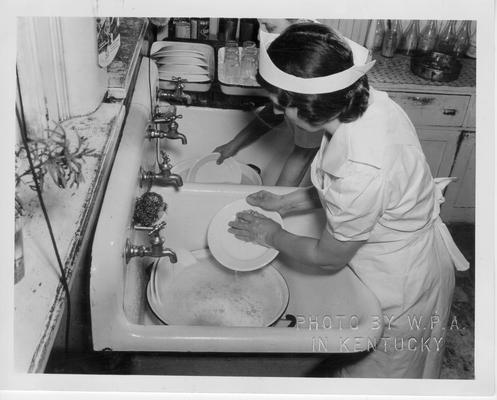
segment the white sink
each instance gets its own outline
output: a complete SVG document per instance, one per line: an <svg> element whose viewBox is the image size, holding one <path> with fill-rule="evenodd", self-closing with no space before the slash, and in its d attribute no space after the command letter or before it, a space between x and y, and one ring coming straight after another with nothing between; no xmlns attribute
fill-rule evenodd
<svg viewBox="0 0 497 400"><path fill-rule="evenodd" d="M135 244L148 244L146 234L132 229L131 222L135 199L144 191L137 186L140 166L148 169L153 162L153 144L144 139L144 132L150 113L147 76L148 65L144 59L120 145L109 181L96 231L92 252L90 291L93 344L95 350L146 351L324 353L353 352L367 350L381 337L382 329L378 300L347 267L337 273L300 264L289 258L278 256L277 268L286 281L289 289L289 303L285 314L292 314L297 320L296 327L288 327L288 321L280 321L275 326L261 328L206 326L175 326L162 324L154 315L147 304L146 289L148 278L147 268L154 259L134 257L126 265L123 254L126 238ZM258 186L185 183L179 190L169 187L153 187L153 191L160 193L168 205L166 219L167 225L162 234L166 240L165 245L173 250L177 248L195 250L207 247L207 228L212 217L227 204L262 188ZM202 156L227 140L248 122L250 115L241 111L178 107L178 113L183 114L179 131L187 135L188 145L167 141L165 145L173 163L196 156ZM291 138L273 131L262 141L242 151L238 157L239 161L255 164L261 168L265 189L278 193L288 192L295 189L267 186L275 181L291 148ZM285 218L285 229L297 234L318 237L323 229L324 217L322 210ZM284 149L277 157L273 156L275 147Z"/></svg>

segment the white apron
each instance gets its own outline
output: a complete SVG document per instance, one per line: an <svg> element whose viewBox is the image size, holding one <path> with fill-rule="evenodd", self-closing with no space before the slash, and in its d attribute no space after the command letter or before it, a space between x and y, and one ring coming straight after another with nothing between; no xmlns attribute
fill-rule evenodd
<svg viewBox="0 0 497 400"><path fill-rule="evenodd" d="M360 124L347 126L344 131L337 131L330 142L324 137L321 147L311 167L311 179L318 192L327 216L329 232L339 240L367 240L350 261L349 266L377 297L383 313L384 329L382 338L366 357L342 369L341 375L345 377L422 378L438 378L445 346L446 331L451 328L450 311L455 280L454 267L463 271L470 266L457 248L446 226L439 217L439 206L443 199L442 191L452 178L432 179L413 128L401 109L380 92L373 92L376 99L380 99ZM380 126L375 130L375 123L386 117L383 108L387 108L386 114L395 116L393 123L395 134L389 137L380 133L387 128ZM412 169L407 161L395 162L396 151L405 152L402 159L412 158ZM377 150L386 143L391 146L388 154ZM370 176L361 181L362 171ZM413 182L402 187L407 179ZM392 201L396 196L403 201ZM359 192L354 194L355 183ZM398 210L391 204L399 204ZM364 187L364 196L359 190ZM380 210L375 216L374 209Z"/></svg>

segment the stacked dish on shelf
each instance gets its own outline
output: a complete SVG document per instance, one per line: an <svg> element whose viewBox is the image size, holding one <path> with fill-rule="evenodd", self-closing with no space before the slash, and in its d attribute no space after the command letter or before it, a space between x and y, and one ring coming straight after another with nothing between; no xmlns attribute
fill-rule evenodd
<svg viewBox="0 0 497 400"><path fill-rule="evenodd" d="M156 63L159 73L159 87L162 89L171 90L175 89L176 85L175 78L179 78L186 80L184 90L202 92L208 91L211 87L214 78L215 62L214 51L213 47L205 44L195 43L164 41L153 42L151 49L150 56Z"/></svg>

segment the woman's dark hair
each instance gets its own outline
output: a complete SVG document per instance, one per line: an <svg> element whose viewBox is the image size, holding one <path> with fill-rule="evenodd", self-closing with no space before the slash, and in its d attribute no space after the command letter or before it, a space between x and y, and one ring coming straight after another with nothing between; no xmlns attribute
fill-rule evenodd
<svg viewBox="0 0 497 400"><path fill-rule="evenodd" d="M284 72L298 77L307 78L321 77L340 72L353 66L353 57L351 49L333 30L325 25L314 23L298 23L289 27L277 38L272 42L268 49L268 54L275 65ZM281 89L265 81L263 77L258 74L257 79L262 86L277 97L278 104L283 107L296 107L300 118L315 126L321 125L332 119L337 118L342 122L351 122L360 117L367 110L369 95L369 86L366 74L353 84L346 88L336 92L319 94L301 94Z"/></svg>

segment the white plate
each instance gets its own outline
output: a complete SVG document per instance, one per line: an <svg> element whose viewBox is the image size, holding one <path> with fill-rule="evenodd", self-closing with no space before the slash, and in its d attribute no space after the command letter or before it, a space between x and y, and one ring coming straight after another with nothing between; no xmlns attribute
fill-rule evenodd
<svg viewBox="0 0 497 400"><path fill-rule="evenodd" d="M162 64L158 69L160 74L164 72L167 73L183 75L203 75L208 76L208 72L206 68L196 65L169 64Z"/></svg>
<svg viewBox="0 0 497 400"><path fill-rule="evenodd" d="M198 75L185 74L181 73L163 72L159 71L159 79L162 80L173 81L173 78L181 78L185 80L189 83L198 82L196 83L206 82L210 82L210 78L208 75L196 74ZM185 85L185 90L187 91L186 87Z"/></svg>
<svg viewBox="0 0 497 400"><path fill-rule="evenodd" d="M226 269L215 260L208 250L202 249L194 252L197 263L184 266L179 259L177 264L170 264L165 258L159 262L154 276L156 286L159 293L158 298L152 295L150 288L154 282L150 282L147 291L149 303L154 313L165 323L172 325L240 326L259 327L270 326L279 319L284 312L288 304L289 296L288 287L284 279L277 269L271 266L257 271L239 273Z"/></svg>
<svg viewBox="0 0 497 400"><path fill-rule="evenodd" d="M248 204L244 198L227 205L216 214L211 221L208 230L207 237L209 248L215 258L226 267L236 271L252 271L263 267L270 263L279 253L276 249L265 247L257 244L245 242L238 239L231 233L228 232L229 227L228 222L234 221L238 212L246 210L254 210L274 220L282 225L282 218L278 213L264 210L260 208Z"/></svg>
<svg viewBox="0 0 497 400"><path fill-rule="evenodd" d="M260 176L254 169L247 165L239 162L235 160L239 167L241 171L242 175L241 180L241 184L248 185L262 185L262 180ZM179 175L183 178L184 182L187 182L188 173L192 166L197 162L199 158L197 157L184 160L177 163L172 167L171 172Z"/></svg>
<svg viewBox="0 0 497 400"><path fill-rule="evenodd" d="M254 169L249 166L245 164L240 163L239 165L242 172L242 179L241 183L245 185L262 185L262 181L261 177Z"/></svg>
<svg viewBox="0 0 497 400"><path fill-rule="evenodd" d="M203 59L194 57L174 56L165 56L156 60L157 65L168 64L191 65L195 65L203 67L208 68L207 62Z"/></svg>
<svg viewBox="0 0 497 400"><path fill-rule="evenodd" d="M242 175L239 165L231 158L226 159L222 164L218 165L216 161L219 157L219 153L211 153L195 162L190 169L187 176L187 182L206 183L230 183L239 184L241 183Z"/></svg>
<svg viewBox="0 0 497 400"><path fill-rule="evenodd" d="M151 57L155 58L167 56L177 56L194 57L206 60L205 54L200 51L183 49L168 49L166 50L161 50L153 54L151 54Z"/></svg>

